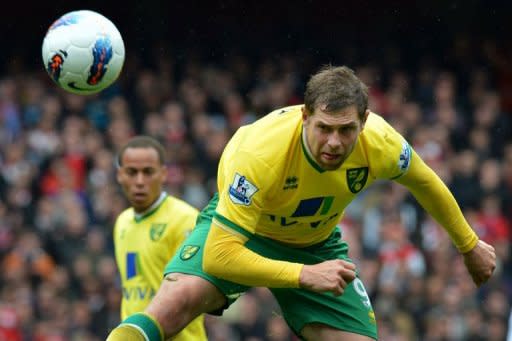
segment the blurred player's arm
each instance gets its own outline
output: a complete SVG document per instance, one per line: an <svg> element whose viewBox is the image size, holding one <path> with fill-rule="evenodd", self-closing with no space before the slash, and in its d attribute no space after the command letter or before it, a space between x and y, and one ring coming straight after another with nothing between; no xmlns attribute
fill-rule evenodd
<svg viewBox="0 0 512 341"><path fill-rule="evenodd" d="M474 248L478 241L478 237L469 225L463 215L459 206L451 192L443 182L433 170L425 164L423 160L413 151L410 168L404 175L395 181L407 187L425 210L446 230L454 244L461 253L465 253Z"/></svg>

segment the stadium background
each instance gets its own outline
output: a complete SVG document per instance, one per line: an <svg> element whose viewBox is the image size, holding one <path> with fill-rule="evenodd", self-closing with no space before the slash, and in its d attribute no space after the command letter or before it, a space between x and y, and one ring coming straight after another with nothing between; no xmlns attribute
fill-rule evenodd
<svg viewBox="0 0 512 341"><path fill-rule="evenodd" d="M216 163L223 146L234 129L278 106L300 103L305 79L325 63L351 65L371 87L371 107L391 121L450 186L474 228L497 248L500 263L491 283L476 291L465 272L463 265L443 233L399 186L379 184L356 200L341 223L375 306L382 340L504 340L512 295L509 246L512 217L512 44L511 3L506 1L396 1L387 2L261 1L246 4L238 1L169 3L154 1L113 3L60 1L32 3L14 2L1 13L0 108L0 340L103 340L108 330L117 324L120 293L112 252L111 231L113 220L126 204L114 179L113 157L118 147L135 133L147 133L162 139L171 158L168 190L201 208L214 188ZM60 92L45 74L40 57L41 42L48 25L61 14L80 8L94 9L112 19L122 33L127 50L126 65L118 82L98 96L78 97ZM207 318L210 340L293 340L268 291L257 289L242 298L223 318Z"/></svg>

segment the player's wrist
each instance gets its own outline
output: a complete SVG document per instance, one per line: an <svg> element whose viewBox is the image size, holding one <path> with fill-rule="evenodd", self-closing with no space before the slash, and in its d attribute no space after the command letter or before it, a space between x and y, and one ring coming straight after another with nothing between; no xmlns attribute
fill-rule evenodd
<svg viewBox="0 0 512 341"><path fill-rule="evenodd" d="M463 246L459 246L457 247L460 254L465 255L469 253L477 246L480 239L479 238L476 234L475 234L473 239L470 242Z"/></svg>

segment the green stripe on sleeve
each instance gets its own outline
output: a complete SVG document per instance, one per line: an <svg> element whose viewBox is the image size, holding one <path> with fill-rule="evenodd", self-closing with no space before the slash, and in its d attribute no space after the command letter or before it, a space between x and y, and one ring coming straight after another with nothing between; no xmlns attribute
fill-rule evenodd
<svg viewBox="0 0 512 341"><path fill-rule="evenodd" d="M228 219L221 215L216 212L215 211L214 218L218 224L222 226L232 230L239 234L240 234L247 238L252 238L253 234L245 229L234 223Z"/></svg>

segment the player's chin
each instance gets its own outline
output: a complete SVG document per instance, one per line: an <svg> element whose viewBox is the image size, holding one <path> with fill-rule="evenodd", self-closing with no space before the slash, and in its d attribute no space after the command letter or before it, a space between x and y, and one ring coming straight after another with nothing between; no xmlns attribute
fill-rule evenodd
<svg viewBox="0 0 512 341"><path fill-rule="evenodd" d="M323 169L328 170L334 170L339 169L342 164L344 159L340 156L336 157L324 157L324 155L323 154L321 165Z"/></svg>
<svg viewBox="0 0 512 341"><path fill-rule="evenodd" d="M131 196L131 202L132 202L134 206L145 206L148 200L148 196L144 194L135 194Z"/></svg>
<svg viewBox="0 0 512 341"><path fill-rule="evenodd" d="M322 169L329 171L336 170L340 168L343 162L341 161L337 161L339 162L323 162L319 163Z"/></svg>
<svg viewBox="0 0 512 341"><path fill-rule="evenodd" d="M328 171L332 171L336 170L340 168L342 164L342 162L340 162L336 164L325 164L321 165L324 170Z"/></svg>

